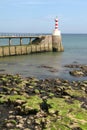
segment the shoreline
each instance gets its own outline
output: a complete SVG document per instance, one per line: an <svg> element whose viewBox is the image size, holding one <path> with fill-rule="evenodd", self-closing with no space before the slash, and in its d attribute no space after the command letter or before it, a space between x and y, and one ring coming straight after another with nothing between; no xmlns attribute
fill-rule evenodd
<svg viewBox="0 0 87 130"><path fill-rule="evenodd" d="M30 70L23 70L23 72L19 72L17 73L16 71L10 72L9 73L10 69L8 72L7 68L5 69L4 67L0 69L0 75L7 74L12 75L10 74L14 75L18 74L22 76L21 77L25 78L28 77L32 77L40 79L44 79L49 78L53 79L57 78L64 79L71 81L80 81L78 80L82 81L87 79L87 64L81 64L77 62L72 62L74 63L62 65L62 69L60 68L55 67L45 64L35 65L35 67L34 69L43 69L41 70L46 72L46 75L42 73L42 76L40 72L40 76L38 75L33 76L33 75L31 76L30 74L32 73L30 72L29 76L28 73L25 73ZM9 63L5 66L9 66L11 65L15 66L18 64L14 63ZM31 64L26 66L29 66L31 70L31 67L34 67L34 65ZM50 74L47 74L48 73Z"/></svg>

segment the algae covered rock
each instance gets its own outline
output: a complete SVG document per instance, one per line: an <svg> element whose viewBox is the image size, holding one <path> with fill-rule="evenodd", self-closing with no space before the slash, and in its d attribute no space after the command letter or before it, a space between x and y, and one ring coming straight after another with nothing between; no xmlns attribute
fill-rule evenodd
<svg viewBox="0 0 87 130"><path fill-rule="evenodd" d="M14 130L18 129L22 130L23 129L28 130L26 129L35 130L74 130L79 129L86 130L87 128L87 91L86 93L87 87L87 81L73 81L71 82L67 80L59 79L47 79L41 80L34 78L29 77L27 78L23 78L19 75L0 75L0 129L3 130L11 129Z"/></svg>

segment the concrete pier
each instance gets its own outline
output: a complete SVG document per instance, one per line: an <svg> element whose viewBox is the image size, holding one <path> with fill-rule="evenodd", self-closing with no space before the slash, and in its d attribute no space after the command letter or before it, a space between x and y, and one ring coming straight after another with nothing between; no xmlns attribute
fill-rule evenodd
<svg viewBox="0 0 87 130"><path fill-rule="evenodd" d="M46 35L41 35L43 36L39 35L41 36L20 36L22 37L14 36L0 36L0 39L5 39L5 38L9 40L7 41L9 41L7 46L0 46L0 57L6 56L21 55L29 54L33 53L44 52L59 51L63 51L63 47L61 43L61 38L60 36ZM19 45L12 45L12 41L13 37L15 39L19 38ZM25 39L23 38L28 38L30 39L28 44L26 44L26 45L22 43L22 39Z"/></svg>
<svg viewBox="0 0 87 130"><path fill-rule="evenodd" d="M64 51L64 47L63 49L61 34L60 36L53 35L52 38L52 48L53 52L58 52L56 51L60 52Z"/></svg>

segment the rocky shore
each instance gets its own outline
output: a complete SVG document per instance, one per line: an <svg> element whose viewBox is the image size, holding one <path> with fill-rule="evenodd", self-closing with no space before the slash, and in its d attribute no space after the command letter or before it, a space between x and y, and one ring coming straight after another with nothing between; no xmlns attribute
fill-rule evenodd
<svg viewBox="0 0 87 130"><path fill-rule="evenodd" d="M73 81L71 82L67 80L57 78L55 79L47 79L41 80L34 78L31 77L23 78L19 75L13 75L4 74L0 75L0 130L87 130L87 80L83 81ZM85 67L79 66L82 72L85 69L86 72L86 65ZM69 66L67 65L66 67L76 68L76 66L71 65Z"/></svg>
<svg viewBox="0 0 87 130"><path fill-rule="evenodd" d="M68 64L70 65L65 65L65 67L73 69L69 71L70 75L78 77L86 77L87 75L87 65L79 64Z"/></svg>

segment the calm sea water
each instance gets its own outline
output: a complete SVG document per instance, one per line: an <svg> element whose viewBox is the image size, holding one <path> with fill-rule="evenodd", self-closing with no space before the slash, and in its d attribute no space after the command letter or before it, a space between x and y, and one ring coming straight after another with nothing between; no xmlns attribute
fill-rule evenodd
<svg viewBox="0 0 87 130"><path fill-rule="evenodd" d="M18 74L22 75L24 77L34 77L42 79L47 78L53 78L57 77L66 79L71 80L83 80L87 79L87 77L83 78L76 78L72 76L69 75L69 71L70 69L64 67L64 65L69 64L87 64L87 34L62 34L62 43L64 47L64 52L55 52L57 53L50 52L34 54L29 55L13 56L0 58L0 73ZM0 42L0 44L6 44L6 40L5 42L4 40ZM25 38L24 43L27 43L28 39L26 39ZM46 68L42 67L44 66L48 66ZM57 70L53 72L52 71L52 70ZM48 68L51 67L53 68ZM16 40L15 42L17 42Z"/></svg>

